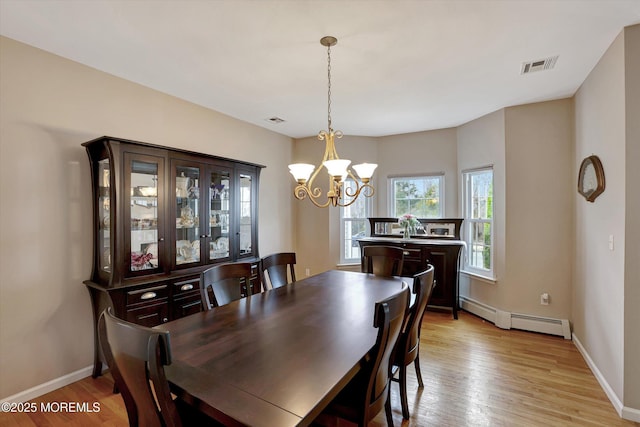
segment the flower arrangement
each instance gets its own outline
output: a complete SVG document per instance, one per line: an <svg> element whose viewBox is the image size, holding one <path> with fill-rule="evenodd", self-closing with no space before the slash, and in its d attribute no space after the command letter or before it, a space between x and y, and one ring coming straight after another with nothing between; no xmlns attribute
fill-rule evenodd
<svg viewBox="0 0 640 427"><path fill-rule="evenodd" d="M132 270L140 270L146 268L150 266L150 262L153 257L153 253L131 252L131 264Z"/></svg>
<svg viewBox="0 0 640 427"><path fill-rule="evenodd" d="M399 225L404 228L404 237L408 237L412 234L416 234L416 228L420 223L416 216L409 214L403 214L398 220Z"/></svg>

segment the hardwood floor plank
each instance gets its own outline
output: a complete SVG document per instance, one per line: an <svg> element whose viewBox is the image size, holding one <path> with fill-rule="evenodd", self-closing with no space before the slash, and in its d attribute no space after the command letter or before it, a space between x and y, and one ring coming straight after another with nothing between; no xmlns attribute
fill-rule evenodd
<svg viewBox="0 0 640 427"><path fill-rule="evenodd" d="M554 427L589 426L611 427L640 425L620 418L573 343L560 337L513 330L502 330L483 320L466 312L459 312L459 320L452 320L450 313L427 312L422 325L420 359L425 388L419 389L413 366L408 369L407 388L411 420L402 420L397 382L392 384L392 407L395 426L481 427L548 426ZM129 424L121 396L112 394L113 382L108 374L95 380L89 377L31 401L36 403L61 402L99 403L101 411L85 413L52 412L27 414L0 413L0 425L4 427L81 426L125 427ZM375 418L370 427L386 426L384 412ZM351 426L346 422L341 422L339 426Z"/></svg>

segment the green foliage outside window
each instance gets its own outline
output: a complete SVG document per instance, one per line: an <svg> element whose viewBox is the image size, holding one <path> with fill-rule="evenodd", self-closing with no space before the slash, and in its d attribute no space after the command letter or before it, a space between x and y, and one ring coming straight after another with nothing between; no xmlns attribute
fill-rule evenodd
<svg viewBox="0 0 640 427"><path fill-rule="evenodd" d="M394 206L395 210L394 215L398 216L406 214L412 214L419 218L437 218L441 216L440 195L440 176L434 177L403 178L394 180Z"/></svg>
<svg viewBox="0 0 640 427"><path fill-rule="evenodd" d="M483 250L483 267L487 269L491 269L491 224L485 222L484 227L484 240L485 246ZM487 218L492 220L493 212L493 182L491 181L488 191L487 200Z"/></svg>

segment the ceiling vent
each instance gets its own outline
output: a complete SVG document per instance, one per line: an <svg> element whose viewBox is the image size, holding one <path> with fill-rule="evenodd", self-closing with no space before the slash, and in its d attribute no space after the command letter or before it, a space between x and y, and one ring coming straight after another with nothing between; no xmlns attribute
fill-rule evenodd
<svg viewBox="0 0 640 427"><path fill-rule="evenodd" d="M265 119L265 120L275 124L279 124L280 123L285 122L285 120L281 118L275 116L270 118Z"/></svg>
<svg viewBox="0 0 640 427"><path fill-rule="evenodd" d="M538 71L548 70L553 69L558 59L558 55L544 59L522 63L521 74L527 74Z"/></svg>

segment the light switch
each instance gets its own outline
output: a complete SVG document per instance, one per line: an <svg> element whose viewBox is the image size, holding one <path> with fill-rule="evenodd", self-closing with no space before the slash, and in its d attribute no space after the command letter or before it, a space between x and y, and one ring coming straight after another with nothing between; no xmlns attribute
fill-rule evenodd
<svg viewBox="0 0 640 427"><path fill-rule="evenodd" d="M614 249L614 235L609 235L609 248L612 252Z"/></svg>

